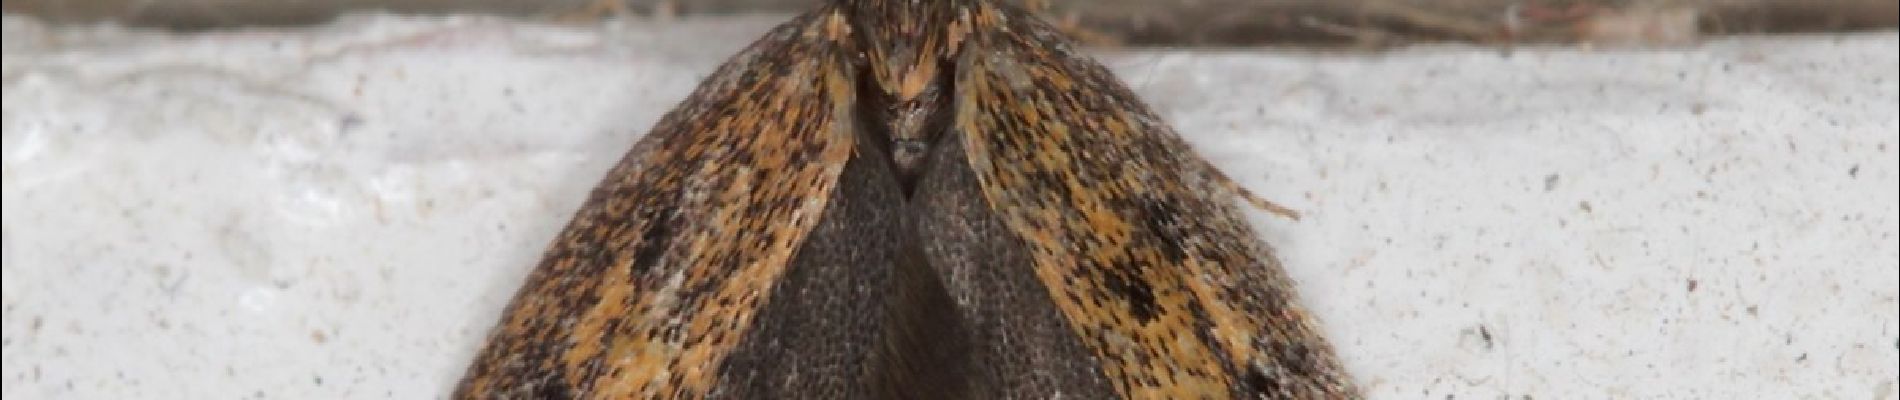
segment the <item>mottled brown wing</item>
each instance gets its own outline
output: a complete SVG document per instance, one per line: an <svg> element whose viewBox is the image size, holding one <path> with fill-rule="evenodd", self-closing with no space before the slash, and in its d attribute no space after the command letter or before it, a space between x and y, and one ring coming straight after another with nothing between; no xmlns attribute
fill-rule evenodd
<svg viewBox="0 0 1900 400"><path fill-rule="evenodd" d="M885 162L859 163L854 160L882 155L854 153L853 74L842 45L848 34L843 16L828 7L778 27L719 68L689 98L661 120L607 176L552 245L509 306L456 392L458 398L602 398L841 397L863 392L882 317L876 311L893 286L888 266L902 262L907 228L901 224L901 194Z"/></svg>
<svg viewBox="0 0 1900 400"><path fill-rule="evenodd" d="M1210 166L1102 66L1074 52L1054 29L1011 7L982 4L969 17L973 32L957 62L951 138L967 163L949 168L934 162L921 190L956 179L957 168L967 168L995 222L1021 250L991 254L991 272L952 269L946 282L954 296L1032 295L1020 293L1022 275L1032 275L1053 305L1053 312L1030 308L1027 316L974 316L979 346L997 347L996 337L982 338L985 329L1003 329L999 335L1032 338L1048 335L1032 322L1034 313L1060 314L1075 342L1088 351L1110 388L1128 398L1313 398L1357 396L1324 338L1298 302L1294 287L1269 249L1255 238L1233 199L1246 193ZM1030 360L1045 365L1069 365L1062 340L1045 338L1055 348ZM1087 378L1050 376L1043 380L1077 385L1071 392L1093 391ZM925 228L925 246L938 240ZM985 273L997 276L988 281L969 277Z"/></svg>

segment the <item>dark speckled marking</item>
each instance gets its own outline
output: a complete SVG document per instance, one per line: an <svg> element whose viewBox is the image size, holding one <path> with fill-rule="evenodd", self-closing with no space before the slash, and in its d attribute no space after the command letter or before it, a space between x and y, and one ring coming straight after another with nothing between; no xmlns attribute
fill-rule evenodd
<svg viewBox="0 0 1900 400"><path fill-rule="evenodd" d="M1353 398L1359 396L1268 246L1255 240L1232 198L1291 216L1291 212L1251 195L1199 157L1101 65L1076 53L1054 29L1011 6L980 0L835 0L770 32L720 67L609 171L524 283L457 388L455 398Z"/></svg>

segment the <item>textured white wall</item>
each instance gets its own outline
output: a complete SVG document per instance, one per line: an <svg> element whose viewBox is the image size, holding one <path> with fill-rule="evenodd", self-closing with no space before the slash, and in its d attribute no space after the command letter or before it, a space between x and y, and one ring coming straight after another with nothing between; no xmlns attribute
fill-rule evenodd
<svg viewBox="0 0 1900 400"><path fill-rule="evenodd" d="M1631 51L1528 47L1503 56L1497 50L1448 46L1356 55L1265 50L1113 53L1103 57L1209 158L1253 190L1306 212L1299 223L1256 214L1257 229L1276 247L1362 385L1378 398L1895 398L1899 301L1900 145L1900 39L1887 32L1863 35L1727 39L1685 49ZM429 398L448 389L541 249L608 165L711 68L773 22L772 17L568 29L477 18L356 17L316 29L232 31L177 37L111 29L54 29L11 17L4 21L4 290L4 394L9 398Z"/></svg>

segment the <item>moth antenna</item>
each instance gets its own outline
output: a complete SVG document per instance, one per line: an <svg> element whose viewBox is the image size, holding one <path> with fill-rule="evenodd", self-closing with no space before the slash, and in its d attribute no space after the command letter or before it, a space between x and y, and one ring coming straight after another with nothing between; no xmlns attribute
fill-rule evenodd
<svg viewBox="0 0 1900 400"><path fill-rule="evenodd" d="M1301 220L1301 214L1296 210L1261 197L1236 182L1218 169L1213 167L1210 162L1202 161L1203 167L1217 182L1223 188L1240 196L1254 207L1262 210L1297 222Z"/></svg>
<svg viewBox="0 0 1900 400"><path fill-rule="evenodd" d="M1263 198L1242 187L1229 181L1228 184L1253 206L1262 210L1297 222L1301 220L1302 216L1298 211Z"/></svg>

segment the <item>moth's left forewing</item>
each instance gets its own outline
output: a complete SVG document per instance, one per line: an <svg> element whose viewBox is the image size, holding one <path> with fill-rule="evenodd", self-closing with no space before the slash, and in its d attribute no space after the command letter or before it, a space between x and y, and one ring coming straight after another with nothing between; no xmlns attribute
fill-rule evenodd
<svg viewBox="0 0 1900 400"><path fill-rule="evenodd" d="M1109 380L1123 396L1135 398L1264 397L1350 397L1355 395L1322 335L1297 302L1297 294L1268 247L1256 240L1234 201L1236 187L1208 165L1103 66L1075 52L1053 28L1011 7L984 5L967 18L975 28L958 61L953 126L989 206L1028 247L1034 271L1073 330L1098 357Z"/></svg>
<svg viewBox="0 0 1900 400"><path fill-rule="evenodd" d="M879 215L876 200L841 199L840 188L852 175L846 164L856 154L851 71L840 48L844 17L828 9L802 16L775 29L723 65L688 98L659 121L593 191L513 299L456 392L455 398L698 398L769 391L814 397L845 391L859 381L855 360L865 358L875 344L866 340L773 341L774 335L812 339L827 331L856 339L877 324L810 323L794 302L849 302L867 307L878 301L842 284L826 284L824 277L852 272L857 262L871 263L897 243L872 242L848 254L828 258L810 242L849 243L839 237L882 231L901 231L901 225L847 219L840 214ZM832 368L838 382L795 378L796 369ZM842 322L846 307L818 308ZM815 355L787 361L775 354Z"/></svg>

